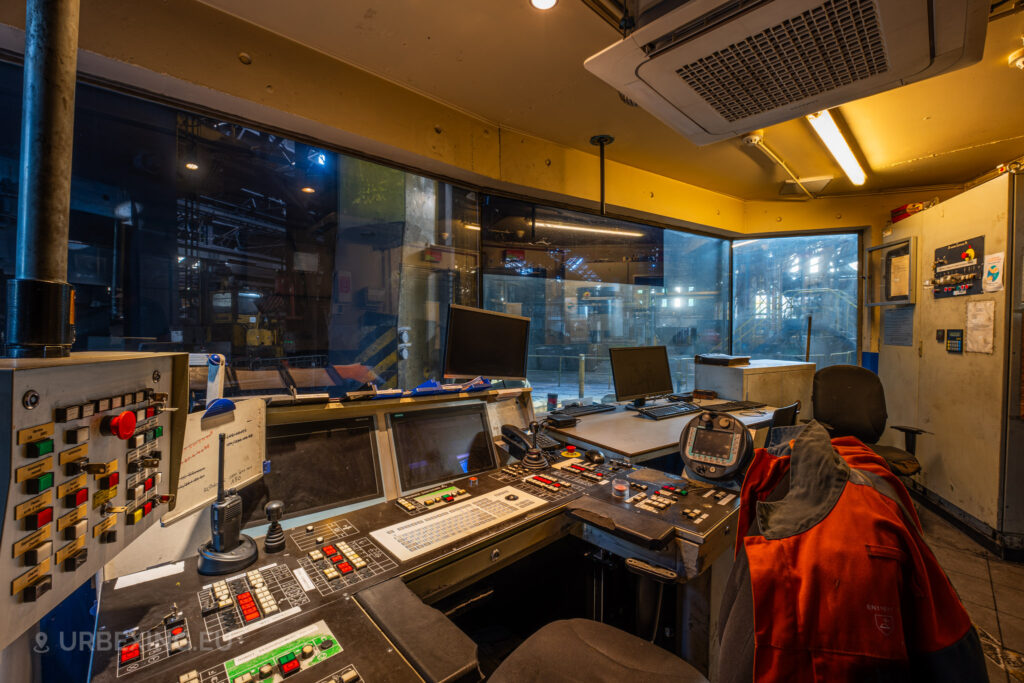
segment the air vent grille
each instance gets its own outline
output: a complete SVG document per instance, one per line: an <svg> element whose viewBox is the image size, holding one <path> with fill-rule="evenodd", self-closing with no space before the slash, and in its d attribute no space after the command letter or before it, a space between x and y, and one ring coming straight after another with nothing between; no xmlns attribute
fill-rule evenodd
<svg viewBox="0 0 1024 683"><path fill-rule="evenodd" d="M733 122L766 112L885 72L889 69L874 0L829 0L823 4L678 69L677 74L726 120Z"/></svg>

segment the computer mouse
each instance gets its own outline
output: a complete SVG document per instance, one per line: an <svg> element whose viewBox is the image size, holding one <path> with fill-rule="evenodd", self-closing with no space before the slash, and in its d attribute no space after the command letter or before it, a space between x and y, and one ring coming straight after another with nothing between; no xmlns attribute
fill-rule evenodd
<svg viewBox="0 0 1024 683"><path fill-rule="evenodd" d="M601 464L605 462L605 458L603 454L599 451L594 449L587 449L584 454L585 459L591 463L596 464Z"/></svg>

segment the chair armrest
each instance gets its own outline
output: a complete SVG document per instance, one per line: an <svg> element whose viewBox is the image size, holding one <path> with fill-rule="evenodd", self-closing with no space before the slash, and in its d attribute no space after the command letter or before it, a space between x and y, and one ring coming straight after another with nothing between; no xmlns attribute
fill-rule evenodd
<svg viewBox="0 0 1024 683"><path fill-rule="evenodd" d="M916 437L920 434L930 434L932 433L919 428L900 425L890 425L893 429L904 432L905 446L904 450L913 455L916 455Z"/></svg>
<svg viewBox="0 0 1024 683"><path fill-rule="evenodd" d="M905 433L922 434L931 434L931 432L919 428L907 426L899 425L889 425L894 429L901 431Z"/></svg>

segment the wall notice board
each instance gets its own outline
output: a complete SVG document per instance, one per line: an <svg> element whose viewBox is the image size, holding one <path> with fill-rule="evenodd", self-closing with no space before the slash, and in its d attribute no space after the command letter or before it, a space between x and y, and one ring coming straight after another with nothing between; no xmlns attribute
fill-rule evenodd
<svg viewBox="0 0 1024 683"><path fill-rule="evenodd" d="M225 457L225 489L239 489L262 477L266 446L266 405L263 399L247 399L235 402L235 411L203 421L204 412L198 412L188 415L181 461L175 509L162 516L162 524L169 524L212 502L216 498L218 473L219 435L226 434Z"/></svg>
<svg viewBox="0 0 1024 683"><path fill-rule="evenodd" d="M935 299L978 294L983 292L983 270L985 237L979 236L940 247L935 250L933 284L933 295Z"/></svg>

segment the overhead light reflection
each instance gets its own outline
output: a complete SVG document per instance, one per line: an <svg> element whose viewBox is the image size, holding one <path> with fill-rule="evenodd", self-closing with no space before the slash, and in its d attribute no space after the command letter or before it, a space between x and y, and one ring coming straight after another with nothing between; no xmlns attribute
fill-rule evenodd
<svg viewBox="0 0 1024 683"><path fill-rule="evenodd" d="M557 222L537 221L533 224L538 228L544 228L596 233L628 237L644 237L646 233L632 231L609 229L600 228L576 225Z"/></svg>

